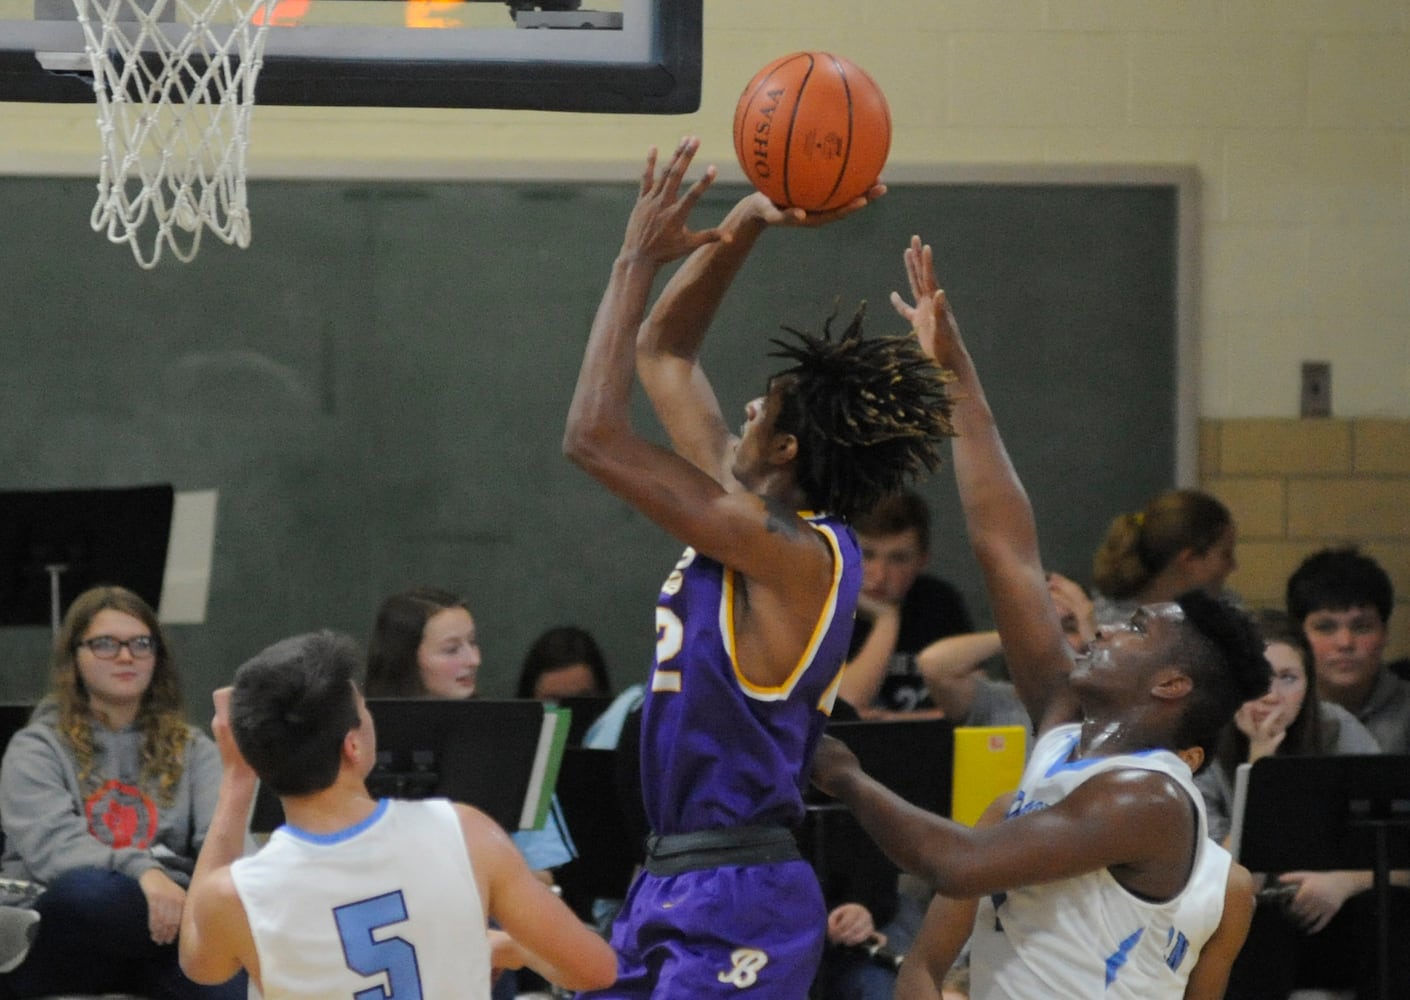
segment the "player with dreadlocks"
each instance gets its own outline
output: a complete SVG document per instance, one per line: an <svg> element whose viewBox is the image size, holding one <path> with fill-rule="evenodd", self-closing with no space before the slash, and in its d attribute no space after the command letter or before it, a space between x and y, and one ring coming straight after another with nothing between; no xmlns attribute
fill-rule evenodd
<svg viewBox="0 0 1410 1000"><path fill-rule="evenodd" d="M818 225L849 214L884 192L879 186L839 211L819 216L778 208L756 193L742 199L716 229L692 231L687 216L715 177L714 167L687 189L683 179L699 143L684 139L662 174L649 154L638 197L593 326L567 423L564 452L605 486L688 546L664 584L656 609L657 647L642 718L641 771L645 812L652 829L644 872L632 887L611 938L620 958L618 983L592 997L732 997L744 988L755 998L805 998L821 956L827 916L817 879L791 834L804 815L802 792L814 749L834 701L861 581L861 552L846 520L937 461L937 448L950 432L943 374L911 336L863 339L858 316L841 336L798 334L776 343L790 367L770 378L764 395L747 404L741 434L734 438L699 363L699 349L722 297L757 239L769 225ZM629 412L634 356L636 371L674 448L661 448L632 430ZM647 300L662 265L688 255L644 321Z"/></svg>

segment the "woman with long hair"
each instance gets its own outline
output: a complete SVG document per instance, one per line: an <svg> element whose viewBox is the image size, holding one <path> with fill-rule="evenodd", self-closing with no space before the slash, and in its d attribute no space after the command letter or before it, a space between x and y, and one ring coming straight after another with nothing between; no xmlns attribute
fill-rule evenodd
<svg viewBox="0 0 1410 1000"><path fill-rule="evenodd" d="M1283 1000L1298 986L1367 986L1367 980L1354 978L1374 965L1367 954L1372 942L1371 873L1350 871L1266 873L1249 935L1232 968L1226 996L1239 1000ZM1271 756L1300 756L1334 754L1371 754L1381 752L1370 732L1349 712L1333 703L1319 699L1312 678L1312 655L1305 636L1289 615L1272 610L1255 613L1273 675L1267 693L1242 705L1220 737L1212 763L1194 779L1205 800L1210 836L1226 843L1230 833L1233 781L1237 766Z"/></svg>
<svg viewBox="0 0 1410 1000"><path fill-rule="evenodd" d="M172 650L152 608L137 594L118 586L99 586L82 593L68 609L52 646L50 689L25 727L12 738L0 767L0 807L5 843L0 868L5 876L37 882L46 887L34 905L41 917L37 936L23 964L4 977L0 989L15 997L124 991L160 998L243 998L246 989L243 975L219 987L199 987L180 974L175 944L192 868L212 817L221 778L221 764L211 738L186 722Z"/></svg>

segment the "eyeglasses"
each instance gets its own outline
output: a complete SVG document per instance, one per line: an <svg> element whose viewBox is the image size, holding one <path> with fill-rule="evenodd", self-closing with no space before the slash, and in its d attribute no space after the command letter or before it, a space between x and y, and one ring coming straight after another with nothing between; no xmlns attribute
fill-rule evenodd
<svg viewBox="0 0 1410 1000"><path fill-rule="evenodd" d="M87 647L95 657L102 659L115 659L121 648L126 647L133 659L144 659L154 655L158 644L154 636L137 636L127 640L121 640L111 636L99 636L77 642L76 646Z"/></svg>

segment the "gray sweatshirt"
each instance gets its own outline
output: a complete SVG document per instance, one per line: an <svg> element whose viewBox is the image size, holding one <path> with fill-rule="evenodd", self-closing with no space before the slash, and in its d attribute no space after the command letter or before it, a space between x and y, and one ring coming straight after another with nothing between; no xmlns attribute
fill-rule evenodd
<svg viewBox="0 0 1410 1000"><path fill-rule="evenodd" d="M185 886L213 814L221 777L221 763L212 739L193 726L171 806L161 805L153 789L139 786L142 733L133 726L115 732L96 725L94 765L87 786L80 788L74 757L57 730L58 705L48 698L37 707L28 725L13 736L0 763L0 824L5 837L0 874L45 883L74 868L89 867L118 871L135 878L159 864L176 881Z"/></svg>

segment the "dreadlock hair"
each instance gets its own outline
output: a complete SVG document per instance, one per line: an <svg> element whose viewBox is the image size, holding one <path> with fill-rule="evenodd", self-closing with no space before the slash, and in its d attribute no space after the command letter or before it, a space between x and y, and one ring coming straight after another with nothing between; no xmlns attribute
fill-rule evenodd
<svg viewBox="0 0 1410 1000"><path fill-rule="evenodd" d="M900 490L908 478L940 466L939 443L955 434L951 422L952 400L943 387L955 377L927 356L913 335L862 338L864 302L840 336L834 339L831 328L837 309L825 320L821 336L783 326L795 340L772 339L777 349L769 353L794 363L773 378L782 405L775 426L798 440L798 483L810 508L829 511L848 521L870 509L880 498Z"/></svg>

